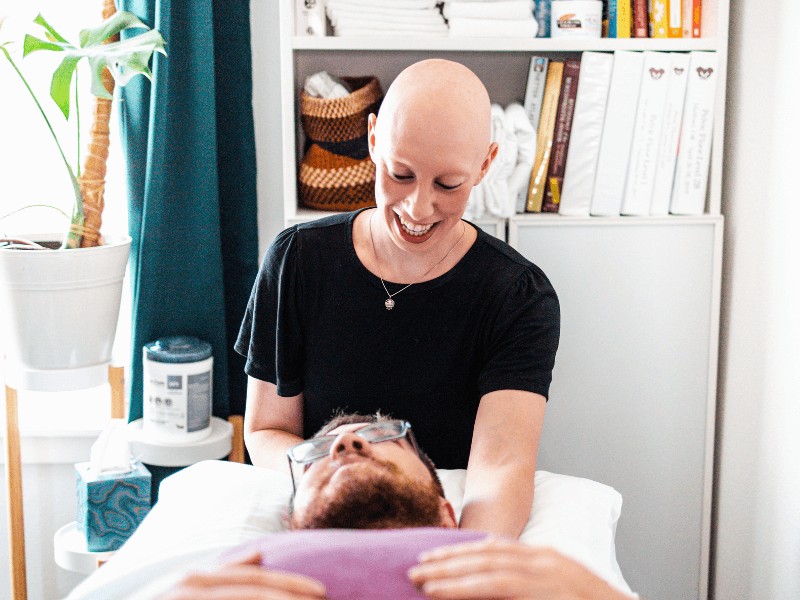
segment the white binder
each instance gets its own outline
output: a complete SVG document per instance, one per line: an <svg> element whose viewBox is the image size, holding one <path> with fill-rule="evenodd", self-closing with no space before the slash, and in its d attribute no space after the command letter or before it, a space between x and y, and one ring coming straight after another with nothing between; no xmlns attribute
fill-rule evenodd
<svg viewBox="0 0 800 600"><path fill-rule="evenodd" d="M589 215L606 108L614 61L613 54L594 52L582 52L581 67L563 185L559 207L559 214L578 216L585 216Z"/></svg>
<svg viewBox="0 0 800 600"><path fill-rule="evenodd" d="M715 52L692 51L691 54L684 111L681 130L675 177L670 207L671 214L688 215L699 215L704 213L707 186L713 128L714 106L717 83L718 60Z"/></svg>
<svg viewBox="0 0 800 600"><path fill-rule="evenodd" d="M630 154L630 160L621 210L622 215L649 216L656 172L657 152L662 128L668 88L670 63L670 53L645 51L640 90Z"/></svg>
<svg viewBox="0 0 800 600"><path fill-rule="evenodd" d="M688 78L689 62L690 58L687 53L671 53L671 59L666 106L664 112L664 120L659 143L656 165L656 173L650 209L650 214L659 216L668 215L674 177L679 139Z"/></svg>
<svg viewBox="0 0 800 600"><path fill-rule="evenodd" d="M643 62L643 53L628 51L615 51L614 62L603 129L590 213L599 216L612 216L619 215L624 192L631 147L631 143L640 87Z"/></svg>

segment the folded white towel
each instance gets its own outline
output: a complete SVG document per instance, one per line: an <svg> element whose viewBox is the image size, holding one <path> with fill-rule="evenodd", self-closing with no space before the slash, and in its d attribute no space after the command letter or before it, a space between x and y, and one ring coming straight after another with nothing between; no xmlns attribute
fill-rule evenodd
<svg viewBox="0 0 800 600"><path fill-rule="evenodd" d="M417 9L434 9L440 0L328 0L327 6L347 6L354 7L358 9L371 8L390 8L406 10Z"/></svg>
<svg viewBox="0 0 800 600"><path fill-rule="evenodd" d="M447 25L443 22L436 24L423 24L405 23L385 22L368 18L340 18L334 29L350 28L367 29L384 32L405 31L432 32L448 32Z"/></svg>
<svg viewBox="0 0 800 600"><path fill-rule="evenodd" d="M344 30L351 30L353 29L373 31L389 37L407 32L423 34L427 33L436 34L449 35L449 31L444 21L437 25L416 25L408 23L385 23L376 21L373 19L340 19L338 25L333 28L334 35L341 35Z"/></svg>
<svg viewBox="0 0 800 600"><path fill-rule="evenodd" d="M505 121L507 129L513 132L516 141L517 153L515 166L508 180L509 195L509 203L505 208L508 217L515 213L516 198L521 194L526 194L534 161L536 140L536 132L523 106L518 103L512 103L505 108Z"/></svg>
<svg viewBox="0 0 800 600"><path fill-rule="evenodd" d="M449 33L446 28L441 31L396 30L394 31L370 29L350 28L349 27L334 29L333 36L340 37L380 37L385 38L389 37L396 38L431 38L448 37Z"/></svg>
<svg viewBox="0 0 800 600"><path fill-rule="evenodd" d="M308 94L315 97L328 99L345 97L351 94L338 78L333 77L326 71L321 71L306 78L304 84L304 91Z"/></svg>
<svg viewBox="0 0 800 600"><path fill-rule="evenodd" d="M377 15L388 18L404 18L442 21L443 17L441 13L438 9L404 9L380 7L364 7L348 4L342 4L330 3L327 7L327 13L344 14L344 13L353 14L363 14Z"/></svg>
<svg viewBox="0 0 800 600"><path fill-rule="evenodd" d="M498 153L489 170L480 184L472 189L465 214L466 219L477 219L487 213L496 217L505 218L514 215L517 195L524 187L526 191L534 156L535 133L523 107L517 103L511 103L504 110L499 104L491 104L491 139L498 144Z"/></svg>
<svg viewBox="0 0 800 600"><path fill-rule="evenodd" d="M340 19L374 19L382 22L393 23L427 24L444 25L444 20L441 14L437 11L392 11L391 13L378 9L351 10L349 9L345 10L337 8L329 8L327 13L331 23L334 27L338 25ZM403 14L393 14L395 13L405 13Z"/></svg>
<svg viewBox="0 0 800 600"><path fill-rule="evenodd" d="M522 19L531 18L533 11L533 0L506 0L495 2L472 2L459 0L451 2L445 2L443 10L444 17L448 19L461 17L472 18L499 19Z"/></svg>
<svg viewBox="0 0 800 600"><path fill-rule="evenodd" d="M538 30L538 23L531 17L530 19L520 20L499 19L495 20L485 19L455 18L449 20L450 35L454 37L514 37L529 38L536 37Z"/></svg>

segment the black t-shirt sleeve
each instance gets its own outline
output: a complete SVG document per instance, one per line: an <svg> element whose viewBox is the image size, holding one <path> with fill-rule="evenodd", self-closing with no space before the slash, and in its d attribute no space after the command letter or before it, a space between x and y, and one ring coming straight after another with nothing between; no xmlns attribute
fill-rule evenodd
<svg viewBox="0 0 800 600"><path fill-rule="evenodd" d="M501 300L488 334L485 360L478 381L480 397L490 392L505 389L529 391L548 397L554 363L560 335L560 310L557 295L545 275L536 266L529 266L511 285L507 293Z"/></svg>
<svg viewBox="0 0 800 600"><path fill-rule="evenodd" d="M252 291L234 349L246 359L245 371L249 376L276 384L278 396L296 396L303 391L302 357L304 344L299 315L301 288L299 277L297 227L292 227L279 234L267 250Z"/></svg>

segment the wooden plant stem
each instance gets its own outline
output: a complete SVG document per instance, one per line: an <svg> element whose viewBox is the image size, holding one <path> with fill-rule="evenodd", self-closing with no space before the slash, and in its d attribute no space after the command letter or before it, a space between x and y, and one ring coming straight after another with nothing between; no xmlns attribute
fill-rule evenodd
<svg viewBox="0 0 800 600"><path fill-rule="evenodd" d="M91 136L80 182L85 218L81 247L92 247L101 245L100 230L102 223L102 213L104 206L104 192L109 146L109 128L112 100L104 98L96 97ZM110 18L116 11L114 0L104 0L102 12L103 20ZM102 75L104 85L112 96L115 86L113 78L108 70L104 69ZM120 40L118 35L108 39L106 43Z"/></svg>

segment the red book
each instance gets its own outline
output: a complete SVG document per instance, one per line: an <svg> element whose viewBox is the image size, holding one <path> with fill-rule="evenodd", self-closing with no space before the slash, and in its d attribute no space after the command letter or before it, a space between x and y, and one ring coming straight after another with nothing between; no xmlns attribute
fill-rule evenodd
<svg viewBox="0 0 800 600"><path fill-rule="evenodd" d="M635 38L645 38L649 37L649 30L648 0L633 0L633 13L634 35Z"/></svg>
<svg viewBox="0 0 800 600"><path fill-rule="evenodd" d="M702 4L702 0L692 0L692 16L691 29L693 38L701 38L701 24Z"/></svg>
<svg viewBox="0 0 800 600"><path fill-rule="evenodd" d="M569 142L577 92L580 68L580 59L566 59L564 68L555 125L552 150L545 188L545 195L542 207L542 212L557 213L559 209L561 188L562 188L566 164Z"/></svg>

